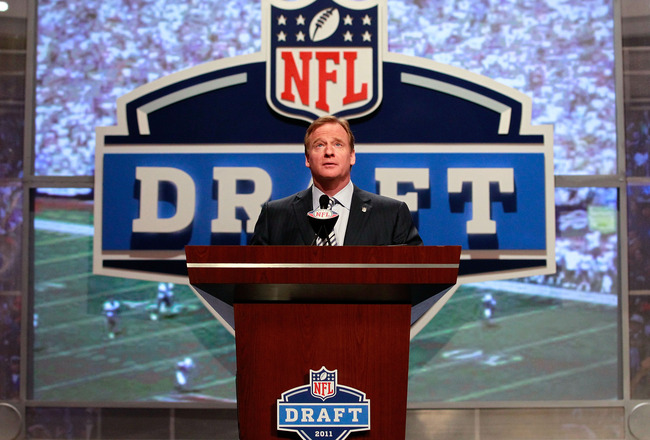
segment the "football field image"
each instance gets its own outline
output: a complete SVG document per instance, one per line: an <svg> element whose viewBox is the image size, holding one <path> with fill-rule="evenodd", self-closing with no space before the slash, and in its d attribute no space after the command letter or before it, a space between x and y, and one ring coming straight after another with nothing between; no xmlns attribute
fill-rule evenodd
<svg viewBox="0 0 650 440"><path fill-rule="evenodd" d="M45 401L203 401L233 403L235 398L235 341L185 285L163 286L158 283L92 275L92 209L63 210L39 209L36 217L34 301L35 324L33 346L33 399ZM409 401L415 405L430 402L583 400L614 399L618 397L619 346L615 295L577 294L561 289L514 281L461 286L445 306L412 341L410 357ZM168 303L160 300L162 289L173 295Z"/></svg>
<svg viewBox="0 0 650 440"><path fill-rule="evenodd" d="M425 328L412 340L410 357L409 401L414 402L441 401L477 401L613 399L617 397L617 309L613 306L566 300L559 300L542 296L490 290L497 304L493 319L488 320L483 317L482 300L487 290L477 287L462 286L459 290Z"/></svg>

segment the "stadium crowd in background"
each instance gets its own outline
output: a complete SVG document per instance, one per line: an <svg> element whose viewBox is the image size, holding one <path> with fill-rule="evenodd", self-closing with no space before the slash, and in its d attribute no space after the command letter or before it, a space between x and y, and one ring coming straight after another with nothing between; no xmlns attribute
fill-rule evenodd
<svg viewBox="0 0 650 440"><path fill-rule="evenodd" d="M60 0L46 0L39 5L39 16L37 58L37 96L35 173L45 175L92 175L94 170L95 127L116 125L116 99L144 84L174 72L216 59L260 51L261 13L259 2L230 0L170 2L163 0L144 2L91 1L75 4Z"/></svg>
<svg viewBox="0 0 650 440"><path fill-rule="evenodd" d="M616 215L617 203L615 190L608 188L599 189L593 188L557 188L555 192L556 206L556 274L538 276L526 278L526 282L546 285L586 292L617 295L619 291L618 272L618 237L616 225Z"/></svg>
<svg viewBox="0 0 650 440"><path fill-rule="evenodd" d="M532 98L532 123L537 124L554 124L555 174L608 174L616 172L616 147L614 62L613 13L611 2L604 0L574 2L555 0L542 2L530 0L433 1L416 0L404 2L395 0L388 2L389 18L389 51L428 58L477 73L518 90Z"/></svg>
<svg viewBox="0 0 650 440"><path fill-rule="evenodd" d="M606 174L615 172L615 111L613 13L611 1L591 0L574 3L563 0L540 2L534 0L462 1L392 1L388 2L388 51L427 58L489 77L532 97L532 123L555 125L555 174ZM143 2L89 1L77 4L59 0L44 0L39 3L37 58L36 173L43 175L92 175L94 167L95 127L116 125L116 99L151 81L181 70L217 59L261 51L261 8L259 2L250 0L225 0L173 2L158 0Z"/></svg>

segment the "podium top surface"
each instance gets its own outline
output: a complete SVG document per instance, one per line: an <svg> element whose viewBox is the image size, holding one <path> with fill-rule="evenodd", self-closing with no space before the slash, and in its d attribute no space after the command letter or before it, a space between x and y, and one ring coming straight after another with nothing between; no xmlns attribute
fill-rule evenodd
<svg viewBox="0 0 650 440"><path fill-rule="evenodd" d="M244 246L186 246L186 253L188 273L190 284L382 284L454 284L457 278L461 246Z"/></svg>

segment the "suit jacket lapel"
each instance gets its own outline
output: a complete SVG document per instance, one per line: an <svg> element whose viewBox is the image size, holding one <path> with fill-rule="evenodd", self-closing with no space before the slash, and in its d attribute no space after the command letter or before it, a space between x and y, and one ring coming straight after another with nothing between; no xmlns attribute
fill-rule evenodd
<svg viewBox="0 0 650 440"><path fill-rule="evenodd" d="M351 204L344 244L347 245L357 245L364 242L363 239L363 232L370 215L372 207L370 199L362 196L359 188L355 184Z"/></svg>
<svg viewBox="0 0 650 440"><path fill-rule="evenodd" d="M310 186L309 188L296 194L296 196L292 204L293 211L296 223L298 224L303 244L310 245L313 240L314 232L308 220L307 213L312 210L312 191Z"/></svg>

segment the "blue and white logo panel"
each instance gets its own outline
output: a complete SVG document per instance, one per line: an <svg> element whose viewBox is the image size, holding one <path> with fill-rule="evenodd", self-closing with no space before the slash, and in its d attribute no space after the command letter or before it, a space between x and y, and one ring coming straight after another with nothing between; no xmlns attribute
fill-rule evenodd
<svg viewBox="0 0 650 440"><path fill-rule="evenodd" d="M319 371L310 370L310 384L295 388L285 392L277 402L277 430L297 432L303 440L313 440L323 438L329 438L343 440L352 432L370 430L370 401L366 398L365 393L350 387L338 385L337 370L328 370L324 366Z"/></svg>

